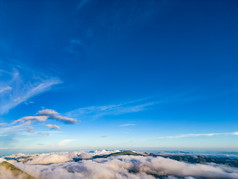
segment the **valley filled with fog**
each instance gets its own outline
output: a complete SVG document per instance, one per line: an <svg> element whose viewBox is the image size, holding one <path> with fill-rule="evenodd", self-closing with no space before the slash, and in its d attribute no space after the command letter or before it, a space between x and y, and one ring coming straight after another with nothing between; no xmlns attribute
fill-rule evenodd
<svg viewBox="0 0 238 179"><path fill-rule="evenodd" d="M238 178L238 156L228 156L226 155L220 156L198 155L186 153L167 153L161 152L153 153L113 150L115 151L101 150L99 151L62 152L58 152L35 154L15 154L7 156L2 156L0 159L0 178L9 179L17 178L18 179L73 179L77 178L81 179L112 179L116 178L121 179L144 179L167 178L171 179L182 178L190 179L197 178L228 178L233 179Z"/></svg>

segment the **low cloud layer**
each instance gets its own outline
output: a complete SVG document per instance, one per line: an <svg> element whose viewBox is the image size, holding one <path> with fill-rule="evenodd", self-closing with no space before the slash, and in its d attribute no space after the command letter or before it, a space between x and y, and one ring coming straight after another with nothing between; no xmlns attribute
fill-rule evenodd
<svg viewBox="0 0 238 179"><path fill-rule="evenodd" d="M185 178L189 179L202 177L205 178L220 178L233 179L238 178L238 169L216 164L208 163L210 164L194 164L177 161L162 157L140 156L121 156L105 158L99 158L91 160L82 160L78 162L74 162L72 159L76 157L87 158L97 155L101 155L116 152L114 151L97 151L93 152L71 152L49 153L32 156L33 159L26 162L15 162L14 165L24 171L38 179L78 179L116 179L154 179L162 176L166 178Z"/></svg>
<svg viewBox="0 0 238 179"><path fill-rule="evenodd" d="M72 158L77 158L79 157L83 159L87 159L92 158L92 157L98 155L107 155L112 153L119 152L118 150L109 151L105 150L99 150L101 151L87 152L83 151L79 152L60 152L46 153L34 155L30 155L33 159L27 162L26 163L26 164L31 165L35 165L42 164L46 165L47 164L54 164L66 162L71 161L74 159ZM58 144L61 145L61 146L67 144L68 142L75 141L72 139L65 139ZM26 157L28 156L24 154L16 154L18 155L14 155L8 156L14 158L15 158L23 156Z"/></svg>

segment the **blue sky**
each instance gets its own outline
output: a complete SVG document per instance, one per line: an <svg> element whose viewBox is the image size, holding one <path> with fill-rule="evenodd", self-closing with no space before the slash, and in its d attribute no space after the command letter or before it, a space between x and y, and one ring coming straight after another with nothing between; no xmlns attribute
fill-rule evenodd
<svg viewBox="0 0 238 179"><path fill-rule="evenodd" d="M191 1L187 0L179 1L168 0L130 1L83 0L59 1L11 1L1 0L0 11L0 146L1 152L94 149L110 148L115 149L189 149L238 150L238 69L238 22L237 1L198 1Z"/></svg>

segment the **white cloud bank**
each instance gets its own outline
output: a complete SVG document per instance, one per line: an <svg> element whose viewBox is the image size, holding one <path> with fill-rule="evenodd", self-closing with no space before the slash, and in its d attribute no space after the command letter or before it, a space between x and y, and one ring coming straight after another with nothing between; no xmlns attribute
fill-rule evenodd
<svg viewBox="0 0 238 179"><path fill-rule="evenodd" d="M110 151L106 150L97 150L93 152L80 151L82 152L56 152L39 154L28 155L34 159L27 162L26 163L26 164L31 165L35 165L42 164L46 165L47 164L54 164L66 162L71 161L75 158L79 157L84 159L88 159L94 157L92 156L101 155L107 155L113 153L119 152L119 150L114 150ZM7 157L16 158L23 156L25 157L29 156L25 154L19 153L21 154L14 154ZM64 143L63 145L67 144L68 142L75 141L75 139L66 139L60 142Z"/></svg>
<svg viewBox="0 0 238 179"><path fill-rule="evenodd" d="M63 152L47 153L30 155L31 160L24 162L9 161L17 167L38 179L104 179L154 179L163 176L166 178L174 179L179 178L191 179L198 178L214 178L238 179L238 169L212 163L202 164L194 164L182 162L162 157L140 156L121 156L105 158L99 158L91 160L82 160L78 162L74 162L73 159L78 157L88 159L97 155L105 155L117 152L119 151L111 151L101 150L103 151L87 152L82 151L80 152ZM22 157L20 156L28 157L28 155L18 154L16 155L12 155L9 157ZM4 174L5 173L0 173L0 179Z"/></svg>
<svg viewBox="0 0 238 179"><path fill-rule="evenodd" d="M85 160L77 162L67 162L69 158L71 158L79 154L73 153L62 153L60 157L58 152L58 154L47 155L49 154L43 154L25 164L21 163L16 163L15 165L38 179L76 179L74 178L81 179L127 179L154 179L160 176L168 176L171 178L175 177L192 178L202 177L207 178L219 178L234 179L238 178L238 169L236 168L227 167L222 165L208 164L192 164L181 162L166 158L160 157L129 156L122 156L105 158L90 160ZM39 164L46 164L49 163L57 163L59 164L43 165L39 165ZM29 165L30 164L38 164L38 165Z"/></svg>

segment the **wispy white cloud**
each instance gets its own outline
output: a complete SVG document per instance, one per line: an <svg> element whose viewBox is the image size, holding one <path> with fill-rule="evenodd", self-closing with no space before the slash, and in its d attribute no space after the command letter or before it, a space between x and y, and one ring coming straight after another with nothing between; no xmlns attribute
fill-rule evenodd
<svg viewBox="0 0 238 179"><path fill-rule="evenodd" d="M39 116L26 116L12 122L13 123L8 124L0 123L0 127L2 125L0 132L0 136L4 136L5 138L14 139L19 139L19 136L23 136L36 135L49 136L49 132L47 131L35 131L33 127L34 126L39 122L45 122L49 119L55 119L62 122L67 123L75 123L77 120L59 115L55 110L46 109L38 112ZM60 129L60 126L52 124L46 124L45 127L58 130ZM4 142L10 143L8 142L10 141L1 141L0 139L0 145ZM67 139L65 142L67 143Z"/></svg>
<svg viewBox="0 0 238 179"><path fill-rule="evenodd" d="M27 126L26 123L21 123L23 124L17 125L9 124L5 126L2 128L1 127L0 134L1 135L8 135L12 133L15 133L19 131L26 130Z"/></svg>
<svg viewBox="0 0 238 179"><path fill-rule="evenodd" d="M24 131L27 131L28 134L29 132L27 128L30 127L25 125L27 124L24 123L22 123L19 125L8 124L3 127L1 127L0 134L0 146L3 147L14 148L18 142L20 140L24 139Z"/></svg>
<svg viewBox="0 0 238 179"><path fill-rule="evenodd" d="M209 137L223 135L231 135L235 136L238 135L238 132L231 132L227 133L210 133L194 134L193 133L187 134L177 135L173 136L169 136L159 137L161 139L176 139L180 138L195 137L204 137L202 136L207 137Z"/></svg>
<svg viewBox="0 0 238 179"><path fill-rule="evenodd" d="M27 136L35 134L36 135L42 135L47 136L52 132L46 131L34 131L34 127L29 125L28 123L23 123L19 125L14 125L10 124L6 127L2 128L0 131L0 136L13 136L17 138L19 138L21 136ZM32 134L29 134L30 133Z"/></svg>
<svg viewBox="0 0 238 179"><path fill-rule="evenodd" d="M174 95L166 94L160 96L156 96L138 99L137 100L133 100L121 103L112 104L95 106L82 107L65 113L66 115L74 118L87 119L97 119L101 118L105 116L109 116L125 114L130 113L134 113L144 111L149 109L155 106L170 104L177 105L183 103L188 103L192 101L202 100L201 99L203 98L200 96L191 97L191 92L187 92L179 93Z"/></svg>
<svg viewBox="0 0 238 179"><path fill-rule="evenodd" d="M125 127L134 126L137 124L135 124L129 123L120 125L121 127Z"/></svg>
<svg viewBox="0 0 238 179"><path fill-rule="evenodd" d="M60 146L64 146L71 142L75 141L75 139L65 139L61 141L57 144Z"/></svg>
<svg viewBox="0 0 238 179"><path fill-rule="evenodd" d="M25 116L27 117L23 117L17 120L13 121L12 125L13 124L14 124L18 122L22 122L30 124L32 121L39 122L43 122L47 120L48 118L48 116Z"/></svg>
<svg viewBox="0 0 238 179"><path fill-rule="evenodd" d="M125 103L115 104L100 106L91 106L77 109L66 113L69 116L76 117L82 119L88 118L92 119L96 119L100 118L104 116L113 115L119 115L129 113L133 113L142 111L147 110L149 106L155 105L155 103L153 102L148 102L137 100L135 101L130 101Z"/></svg>
<svg viewBox="0 0 238 179"><path fill-rule="evenodd" d="M0 74L1 78L0 85L0 115L6 113L10 110L18 105L39 94L49 90L51 87L57 84L61 83L61 82L58 78L50 77L46 76L31 69L25 66L17 64L12 65L4 63L1 63L2 67L4 67L4 69L0 69Z"/></svg>
<svg viewBox="0 0 238 179"><path fill-rule="evenodd" d="M30 98L41 93L46 91L50 89L51 86L61 83L57 80L44 80L39 83L28 86L26 85L25 87L21 86L25 89L14 89L11 95L7 96L7 100L6 97L3 101L5 102L0 106L0 114L2 114L6 113L11 109L15 107Z"/></svg>
<svg viewBox="0 0 238 179"><path fill-rule="evenodd" d="M59 113L54 110L50 109L45 109L43 110L38 111L37 115L40 115L38 116L26 116L12 122L11 124L15 124L19 122L26 124L24 125L29 125L33 122L44 122L48 119L54 119L67 123L75 123L78 121L72 118L66 117L59 115ZM51 126L51 127L55 126L57 129L56 125L52 125ZM48 127L50 126L50 123L49 126L45 126Z"/></svg>
<svg viewBox="0 0 238 179"><path fill-rule="evenodd" d="M57 125L48 124L44 126L50 128L52 129L56 129L59 130L61 128Z"/></svg>
<svg viewBox="0 0 238 179"><path fill-rule="evenodd" d="M49 109L46 109L38 111L37 115L38 114L39 115L46 116L52 119L54 119L67 123L72 123L72 124L77 122L78 121L72 118L62 116L57 112L55 110Z"/></svg>
<svg viewBox="0 0 238 179"><path fill-rule="evenodd" d="M9 86L5 87L1 89L0 88L0 93L3 93L7 91L11 91L13 89Z"/></svg>

